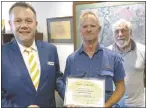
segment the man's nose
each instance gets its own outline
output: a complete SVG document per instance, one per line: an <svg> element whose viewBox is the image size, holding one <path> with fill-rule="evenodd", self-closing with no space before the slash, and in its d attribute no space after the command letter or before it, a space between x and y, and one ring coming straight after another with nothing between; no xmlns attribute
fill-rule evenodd
<svg viewBox="0 0 146 108"><path fill-rule="evenodd" d="M119 31L118 36L118 37L122 37L123 35L122 31Z"/></svg>
<svg viewBox="0 0 146 108"><path fill-rule="evenodd" d="M26 22L24 21L23 20L20 26L23 27L27 27L28 26Z"/></svg>
<svg viewBox="0 0 146 108"><path fill-rule="evenodd" d="M87 31L90 32L91 31L91 27L89 26L88 25Z"/></svg>

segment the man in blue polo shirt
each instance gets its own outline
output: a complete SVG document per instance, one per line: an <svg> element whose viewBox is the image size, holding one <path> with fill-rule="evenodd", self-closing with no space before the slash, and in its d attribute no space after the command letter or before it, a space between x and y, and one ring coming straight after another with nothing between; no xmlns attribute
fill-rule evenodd
<svg viewBox="0 0 146 108"><path fill-rule="evenodd" d="M110 107L117 103L120 99L124 93L125 89L124 81L125 73L123 66L121 57L120 57L114 52L112 52L112 51L102 47L98 42L98 36L101 29L101 26L98 17L92 12L86 12L81 16L80 21L80 34L83 41L82 45L81 46L77 51L72 54L67 58L66 67L64 74L64 81L66 84L66 79L68 76L82 78L99 78L104 77L105 79L105 107ZM116 82L115 83L116 88L114 92L113 93L113 88L112 81Z"/></svg>

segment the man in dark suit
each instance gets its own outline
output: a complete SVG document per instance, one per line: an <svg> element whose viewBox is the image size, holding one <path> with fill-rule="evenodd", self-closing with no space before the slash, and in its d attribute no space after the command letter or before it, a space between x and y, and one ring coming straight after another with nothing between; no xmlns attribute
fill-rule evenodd
<svg viewBox="0 0 146 108"><path fill-rule="evenodd" d="M9 23L12 31L16 39L2 46L2 107L55 107L55 90L61 90L60 84L58 83L60 78L62 75L62 73L60 73L58 56L56 47L50 44L40 41L35 41L35 35L37 24L36 17L36 13L34 9L29 5L23 2L17 2L10 8L9 13L10 20Z"/></svg>

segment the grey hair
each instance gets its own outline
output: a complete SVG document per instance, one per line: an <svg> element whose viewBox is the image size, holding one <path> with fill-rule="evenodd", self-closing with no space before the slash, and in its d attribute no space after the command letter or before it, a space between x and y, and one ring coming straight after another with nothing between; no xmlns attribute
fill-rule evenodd
<svg viewBox="0 0 146 108"><path fill-rule="evenodd" d="M123 24L127 26L130 31L132 31L131 24L131 22L124 19L119 19L121 20L118 20L114 23L112 27L112 31L114 32L117 26L121 24Z"/></svg>

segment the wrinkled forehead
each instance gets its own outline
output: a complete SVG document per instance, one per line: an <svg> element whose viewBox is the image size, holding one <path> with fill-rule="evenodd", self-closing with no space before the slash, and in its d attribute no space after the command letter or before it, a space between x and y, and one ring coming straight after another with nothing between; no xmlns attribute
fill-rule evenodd
<svg viewBox="0 0 146 108"><path fill-rule="evenodd" d="M115 30L119 30L124 29L129 30L128 26L125 24L119 24L115 26Z"/></svg>
<svg viewBox="0 0 146 108"><path fill-rule="evenodd" d="M99 22L96 16L92 14L87 14L85 15L80 19L80 23L83 24L90 22L94 23L95 24L99 24Z"/></svg>

